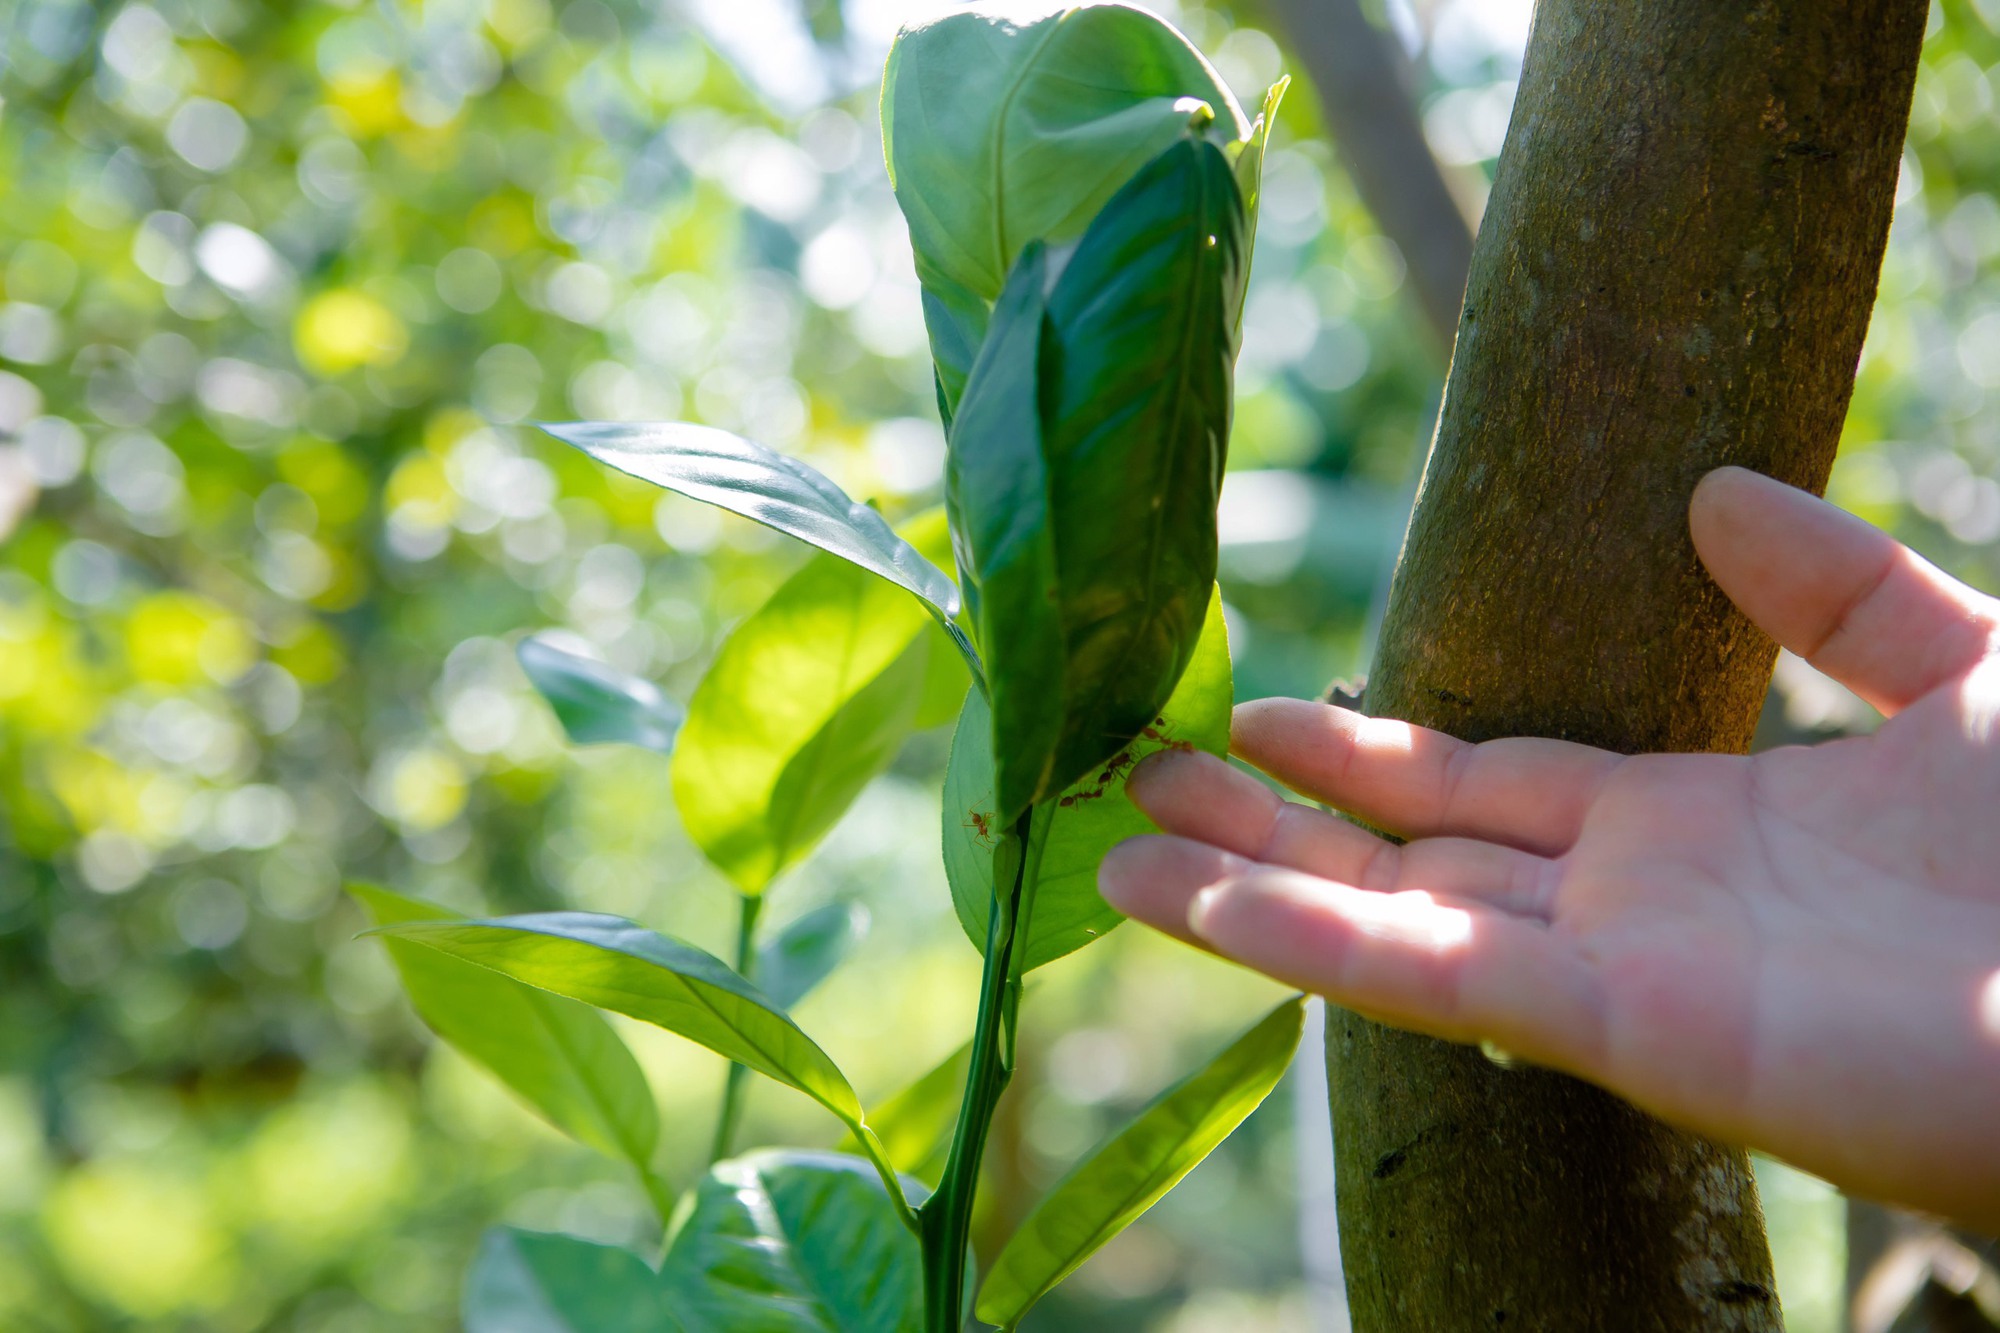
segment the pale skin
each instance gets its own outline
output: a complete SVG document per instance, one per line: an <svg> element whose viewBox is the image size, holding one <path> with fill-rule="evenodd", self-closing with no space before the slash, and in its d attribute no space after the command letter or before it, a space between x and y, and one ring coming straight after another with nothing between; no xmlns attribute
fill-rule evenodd
<svg viewBox="0 0 2000 1333"><path fill-rule="evenodd" d="M1234 753L1292 790L1409 840L1402 847L1311 806L1287 802L1258 780L1207 755L1167 752L1138 767L1129 790L1166 833L1125 842L1108 857L1099 876L1105 897L1134 918L1388 1023L1459 1041L1480 1041L1599 1084L1692 1131L1766 1150L1850 1190L2000 1233L2000 602L1961 585L1868 525L1809 495L1740 469L1721 469L1700 483L1689 511L1695 548L1720 587L1771 636L1868 700L1888 718L1874 734L1754 755L1619 755L1549 739L1505 739L1472 746L1435 732L1311 702L1267 698L1235 710Z"/></svg>

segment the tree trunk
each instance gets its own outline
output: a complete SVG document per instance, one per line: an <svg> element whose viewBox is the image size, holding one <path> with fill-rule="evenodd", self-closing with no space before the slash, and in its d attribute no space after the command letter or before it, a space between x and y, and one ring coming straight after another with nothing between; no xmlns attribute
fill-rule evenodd
<svg viewBox="0 0 2000 1333"><path fill-rule="evenodd" d="M1457 326L1473 242L1473 227L1463 214L1428 143L1416 105L1413 70L1393 37L1371 23L1358 0L1264 0L1264 7L1277 24L1315 89L1330 138L1371 216L1404 255L1420 311L1439 351L1448 350Z"/></svg>
<svg viewBox="0 0 2000 1333"><path fill-rule="evenodd" d="M1516 734L1562 737L1623 751L1744 751L1754 727L1776 652L1702 574L1687 535L1686 499L1707 469L1738 463L1818 491L1830 469L1878 279L1927 0L1769 0L1740 7L1699 0L1540 0L1511 125L1476 248L1443 411L1392 594L1368 691L1369 710L1477 739ZM1487 1329L1760 1330L1781 1328L1757 1196L1745 1155L1668 1129L1592 1086L1339 1014L1328 1025L1342 1245L1357 1333Z"/></svg>

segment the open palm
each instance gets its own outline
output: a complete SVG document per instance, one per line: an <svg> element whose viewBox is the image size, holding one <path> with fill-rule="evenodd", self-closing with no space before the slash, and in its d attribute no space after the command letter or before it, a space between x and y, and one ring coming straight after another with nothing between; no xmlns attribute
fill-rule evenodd
<svg viewBox="0 0 2000 1333"><path fill-rule="evenodd" d="M1297 700L1265 700L1237 710L1235 752L1295 790L1412 840L1401 847L1315 808L1286 803L1259 781L1204 755L1166 754L1134 773L1132 792L1168 833L1119 847L1101 872L1105 895L1129 914L1382 1020L1458 1040L1489 1040L1518 1056L1596 1081L1662 1116L1707 1134L1764 1147L1846 1187L2000 1227L2000 604L1962 587L1867 525L1780 484L1731 468L1704 481L1691 512L1696 544L1715 579L1765 630L1883 710L1889 720L1873 735L1756 755L1618 755L1553 740L1509 739L1472 746L1438 733Z"/></svg>

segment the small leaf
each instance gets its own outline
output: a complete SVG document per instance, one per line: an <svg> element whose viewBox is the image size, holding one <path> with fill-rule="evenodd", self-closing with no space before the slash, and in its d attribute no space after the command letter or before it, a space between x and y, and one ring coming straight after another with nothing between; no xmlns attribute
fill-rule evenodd
<svg viewBox="0 0 2000 1333"><path fill-rule="evenodd" d="M661 1278L638 1256L623 1249L560 1235L496 1228L486 1233L468 1276L461 1309L465 1333L680 1333L684 1326L673 1316Z"/></svg>
<svg viewBox="0 0 2000 1333"><path fill-rule="evenodd" d="M921 1333L923 1284L917 1239L902 1224L881 1183L860 1159L836 1153L761 1152L718 1164L694 1190L677 1219L660 1272L688 1333Z"/></svg>
<svg viewBox="0 0 2000 1333"><path fill-rule="evenodd" d="M1197 123L1221 145L1247 138L1248 126L1229 89L1185 37L1160 18L1130 5L1083 4L1022 23L999 5L974 5L899 33L888 58L881 100L882 133L892 184L909 226L947 421L951 420L972 360L985 334L984 315L1021 253L1032 241L1075 241L1115 191L1150 159Z"/></svg>
<svg viewBox="0 0 2000 1333"><path fill-rule="evenodd" d="M571 741L578 744L624 743L670 754L684 713L653 684L563 648L546 635L530 635L517 645L517 656L526 675L551 706Z"/></svg>
<svg viewBox="0 0 2000 1333"><path fill-rule="evenodd" d="M937 617L972 662L971 648L953 622L959 608L959 592L948 575L895 533L877 511L854 500L816 469L757 443L719 429L685 423L641 424L601 422L544 424L543 429L611 467L676 492L744 516L823 549L912 593Z"/></svg>
<svg viewBox="0 0 2000 1333"><path fill-rule="evenodd" d="M1120 841L1156 830L1125 793L1125 779L1138 761L1170 745L1186 745L1220 756L1227 754L1232 687L1227 629L1218 588L1212 590L1201 636L1188 667L1155 724L1112 760L1071 787L1052 807L1050 831L1042 853L1022 967L1028 971L1094 941L1124 919L1097 893L1096 874L1104 855ZM976 947L984 949L992 891L994 842L1002 827L996 820L983 700L969 695L952 747L945 780L944 861L959 920Z"/></svg>
<svg viewBox="0 0 2000 1333"><path fill-rule="evenodd" d="M996 1258L977 1299L978 1318L1012 1330L1032 1305L1161 1198L1212 1151L1264 1100L1288 1067L1302 1030L1303 997L1295 997L1277 1008L1201 1070L1169 1089L1128 1125L1071 1170L1035 1208Z"/></svg>
<svg viewBox="0 0 2000 1333"><path fill-rule="evenodd" d="M790 1010L832 972L867 934L870 921L868 910L856 903L836 903L823 906L794 919L759 949L755 975L760 989L781 1009Z"/></svg>
<svg viewBox="0 0 2000 1333"><path fill-rule="evenodd" d="M692 945L646 930L623 918L586 912L550 912L481 920L408 922L382 928L388 938L420 944L547 991L663 1027L803 1092L849 1123L860 1119L860 1105L844 1076L825 1053L765 996L719 960Z"/></svg>
<svg viewBox="0 0 2000 1333"><path fill-rule="evenodd" d="M888 1183L895 1175L862 1119L861 1105L845 1076L819 1046L761 992L716 958L692 945L647 930L623 918L586 912L551 912L485 920L409 922L381 928L380 933L474 963L524 983L672 1031L811 1097L853 1130Z"/></svg>
<svg viewBox="0 0 2000 1333"><path fill-rule="evenodd" d="M633 1163L657 1200L664 1193L651 1178L650 1162L658 1137L657 1107L644 1074L629 1049L602 1016L585 1005L518 982L481 967L389 935L385 942L418 1015L435 1033L492 1074L557 1127L597 1150ZM411 923L457 924L466 919L448 909L359 882L348 887L385 931Z"/></svg>
<svg viewBox="0 0 2000 1333"><path fill-rule="evenodd" d="M1023 253L998 301L991 331L975 365L953 427L947 456L946 501L969 610L988 660L998 820L1005 826L1045 792L1061 740L1062 710L1051 705L1065 697L1063 631L1058 612L1060 587L1049 505L1049 480L1037 411L1037 378L1042 324L1045 250L1033 243Z"/></svg>
<svg viewBox="0 0 2000 1333"><path fill-rule="evenodd" d="M1279 109L1290 83L1290 76L1284 76L1268 88L1258 119L1252 127L1249 139L1237 148L1233 168L1244 208L1245 220L1244 260L1242 274L1234 300L1235 323L1240 334L1244 301L1247 295L1247 281L1253 255L1261 197L1261 177L1269 141Z"/></svg>
<svg viewBox="0 0 2000 1333"><path fill-rule="evenodd" d="M866 785L892 762L938 692L963 693L965 676L919 609L883 582L841 559L818 555L732 632L694 693L674 756L670 782L688 835L743 893L755 894L811 851ZM936 510L905 526L922 548L944 555L949 539L942 513ZM934 681L940 673L959 682L955 688Z"/></svg>
<svg viewBox="0 0 2000 1333"><path fill-rule="evenodd" d="M949 1141L958 1115L970 1062L971 1047L969 1042L879 1106L869 1115L869 1122L888 1157L898 1171L935 1188L948 1155ZM859 1153L863 1149L851 1134L838 1145L838 1151Z"/></svg>

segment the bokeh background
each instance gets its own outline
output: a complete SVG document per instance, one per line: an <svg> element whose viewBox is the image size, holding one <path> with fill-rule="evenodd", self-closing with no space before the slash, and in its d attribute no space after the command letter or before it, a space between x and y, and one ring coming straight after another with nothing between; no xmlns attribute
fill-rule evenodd
<svg viewBox="0 0 2000 1333"><path fill-rule="evenodd" d="M417 1025L341 881L364 876L470 909L597 908L722 948L735 899L678 830L658 755L568 748L511 659L521 632L559 626L684 699L722 635L804 557L764 530L608 475L526 424L556 418L699 419L802 455L897 514L934 502L943 461L910 253L883 171L873 106L887 40L924 0L132 0L0 0L0 1328L41 1330L446 1330L479 1231L495 1221L643 1242L645 1204L613 1166L565 1143ZM1444 368L1396 241L1377 230L1327 139L1309 79L1286 101L1268 167L1223 525L1240 695L1310 692L1365 665L1369 621L1401 531ZM1934 8L1885 274L1832 495L1978 585L1995 586L2000 525L2000 2ZM1037 1312L1034 1329L1331 1331L1344 1326L1329 1264L1322 1106L1307 1068L1181 1189ZM969 1027L977 960L953 922L935 850L944 736L922 737L773 900L780 919L841 896L871 910L869 943L800 1015L870 1097L893 1090L951 1050ZM1049 970L1030 1003L1023 1076L997 1137L1005 1177L988 1235L1105 1130L1261 1011L1275 988L1185 950L1128 931ZM1374 13L1408 75L1430 143L1467 215L1475 217L1504 131L1530 14L1524 0L1400 0ZM1793 1328L1838 1328L1844 1244L1840 1201L1822 1184L1774 1166L1764 1180ZM631 1030L667 1114L669 1175L698 1170L721 1075L719 1061L660 1033ZM1273 15L1242 5L1164 5L1249 104L1291 60ZM1770 735L1820 736L1870 723L1853 698L1788 660L1768 718ZM752 1137L830 1143L834 1128L767 1084L753 1095Z"/></svg>

